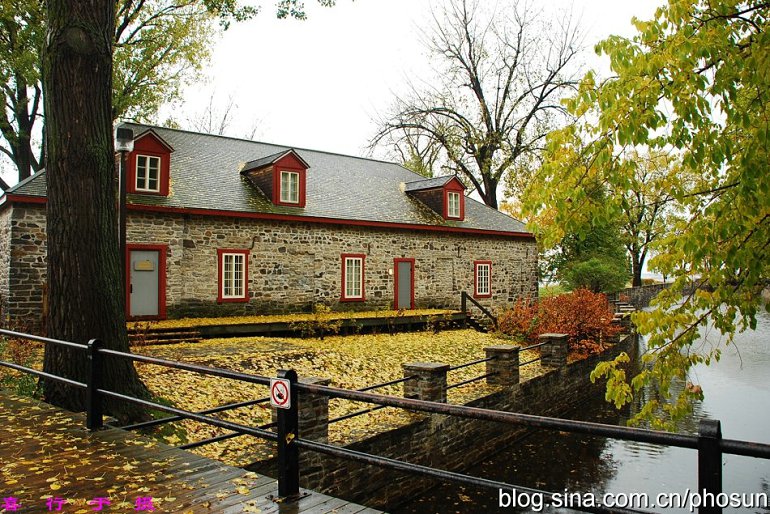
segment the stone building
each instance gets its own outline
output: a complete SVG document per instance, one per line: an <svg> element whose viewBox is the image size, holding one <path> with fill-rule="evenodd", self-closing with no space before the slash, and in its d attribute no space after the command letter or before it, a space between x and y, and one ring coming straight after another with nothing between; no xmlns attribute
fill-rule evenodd
<svg viewBox="0 0 770 514"><path fill-rule="evenodd" d="M126 124L135 134L134 150L127 156L128 219L127 224L127 315L134 319L156 319L189 315L237 315L309 310L319 302L338 310L404 309L459 306L460 293L465 290L487 306L501 310L519 297L537 295L537 251L534 236L518 221L464 195L464 185L454 176L426 179L398 165L375 160L142 125ZM18 184L0 198L0 306L5 319L40 320L46 280L45 175L43 171Z"/></svg>

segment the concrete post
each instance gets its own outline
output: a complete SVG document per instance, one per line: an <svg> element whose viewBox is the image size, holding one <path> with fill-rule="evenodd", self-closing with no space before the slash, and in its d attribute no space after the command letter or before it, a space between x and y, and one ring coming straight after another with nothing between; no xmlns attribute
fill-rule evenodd
<svg viewBox="0 0 770 514"><path fill-rule="evenodd" d="M485 347L486 358L495 358L486 362L486 374L494 373L494 375L487 377L486 382L491 385L513 385L519 383L519 355L520 347L511 345L498 345L494 346Z"/></svg>
<svg viewBox="0 0 770 514"><path fill-rule="evenodd" d="M563 367L567 365L568 345L568 334L546 333L539 336L540 342L548 343L541 347L542 357L542 364L546 366L559 367Z"/></svg>
<svg viewBox="0 0 770 514"><path fill-rule="evenodd" d="M441 363L432 363L417 362L413 363L406 363L402 365L404 377L415 376L418 378L404 382L404 397L409 398L446 403L447 395L447 375L450 365Z"/></svg>

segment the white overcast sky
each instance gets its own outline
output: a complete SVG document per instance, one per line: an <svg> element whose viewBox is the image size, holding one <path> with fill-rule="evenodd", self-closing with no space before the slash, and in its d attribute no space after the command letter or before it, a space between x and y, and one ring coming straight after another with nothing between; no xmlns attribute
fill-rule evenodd
<svg viewBox="0 0 770 514"><path fill-rule="evenodd" d="M256 18L244 23L234 23L213 45L213 56L200 81L185 89L184 101L160 112L160 121L171 115L181 123L203 111L214 93L214 109L224 109L231 97L236 108L228 134L242 138L257 124L255 138L261 141L353 155L366 155L366 144L376 129L373 117L389 108L395 92L403 92L407 79L429 76L427 54L420 40L420 31L430 23L431 0L338 0L335 8L320 8L314 0L305 0L309 17L306 21L276 19L272 2L262 0L263 10ZM593 45L611 34L632 36L631 18L649 19L664 0L529 0L535 5L551 12L571 8L579 16L586 36L585 62L595 68L604 66L593 54ZM11 185L16 182L11 166L2 162L3 176ZM484 3L504 0L479 0Z"/></svg>
<svg viewBox="0 0 770 514"><path fill-rule="evenodd" d="M193 116L207 105L213 91L215 108L223 109L231 96L237 109L228 135L243 136L256 122L259 126L254 138L262 141L354 155L364 155L368 141L376 129L373 117L389 108L395 92L403 91L407 78L428 76L427 54L420 39L420 31L430 23L430 0L338 0L335 8L321 8L312 0L305 0L309 17L306 21L276 20L270 3L264 1L262 14L249 22L233 25L215 46L207 81L186 90L184 105L173 112L178 119ZM542 0L533 4L551 11L571 8L579 16L586 36L585 62L594 68L603 66L593 52L594 44L612 34L629 36L635 33L630 22L633 15L648 20L663 0Z"/></svg>

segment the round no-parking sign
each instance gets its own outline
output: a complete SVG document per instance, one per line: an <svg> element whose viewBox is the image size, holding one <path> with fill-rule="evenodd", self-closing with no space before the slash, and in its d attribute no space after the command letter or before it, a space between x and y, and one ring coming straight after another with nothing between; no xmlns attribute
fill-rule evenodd
<svg viewBox="0 0 770 514"><path fill-rule="evenodd" d="M291 408L291 404L290 383L288 379L272 378L270 384L270 395L271 405L276 408L289 409Z"/></svg>

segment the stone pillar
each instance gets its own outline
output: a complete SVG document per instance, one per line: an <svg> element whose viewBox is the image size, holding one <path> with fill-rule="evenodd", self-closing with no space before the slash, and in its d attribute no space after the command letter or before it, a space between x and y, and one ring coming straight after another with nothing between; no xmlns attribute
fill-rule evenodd
<svg viewBox="0 0 770 514"><path fill-rule="evenodd" d="M494 375L487 377L486 382L491 385L513 385L519 383L519 355L520 347L512 345L498 345L494 346L485 347L486 358L495 358L486 362L486 374L494 373Z"/></svg>
<svg viewBox="0 0 770 514"><path fill-rule="evenodd" d="M321 395L300 391L298 397L298 402L299 434L301 438L324 443L328 443L329 417L329 396ZM324 385L330 385L330 379L326 378L310 377L300 377L299 382L303 384ZM272 421L277 423L277 408L272 409Z"/></svg>
<svg viewBox="0 0 770 514"><path fill-rule="evenodd" d="M546 366L559 367L563 367L567 365L568 345L568 334L547 333L539 335L540 343L548 343L541 347L542 360L542 364Z"/></svg>
<svg viewBox="0 0 770 514"><path fill-rule="evenodd" d="M418 378L404 382L404 397L429 401L442 402L446 403L447 393L447 375L450 365L441 363L432 363L417 362L413 363L406 363L402 365L404 377L415 376Z"/></svg>

